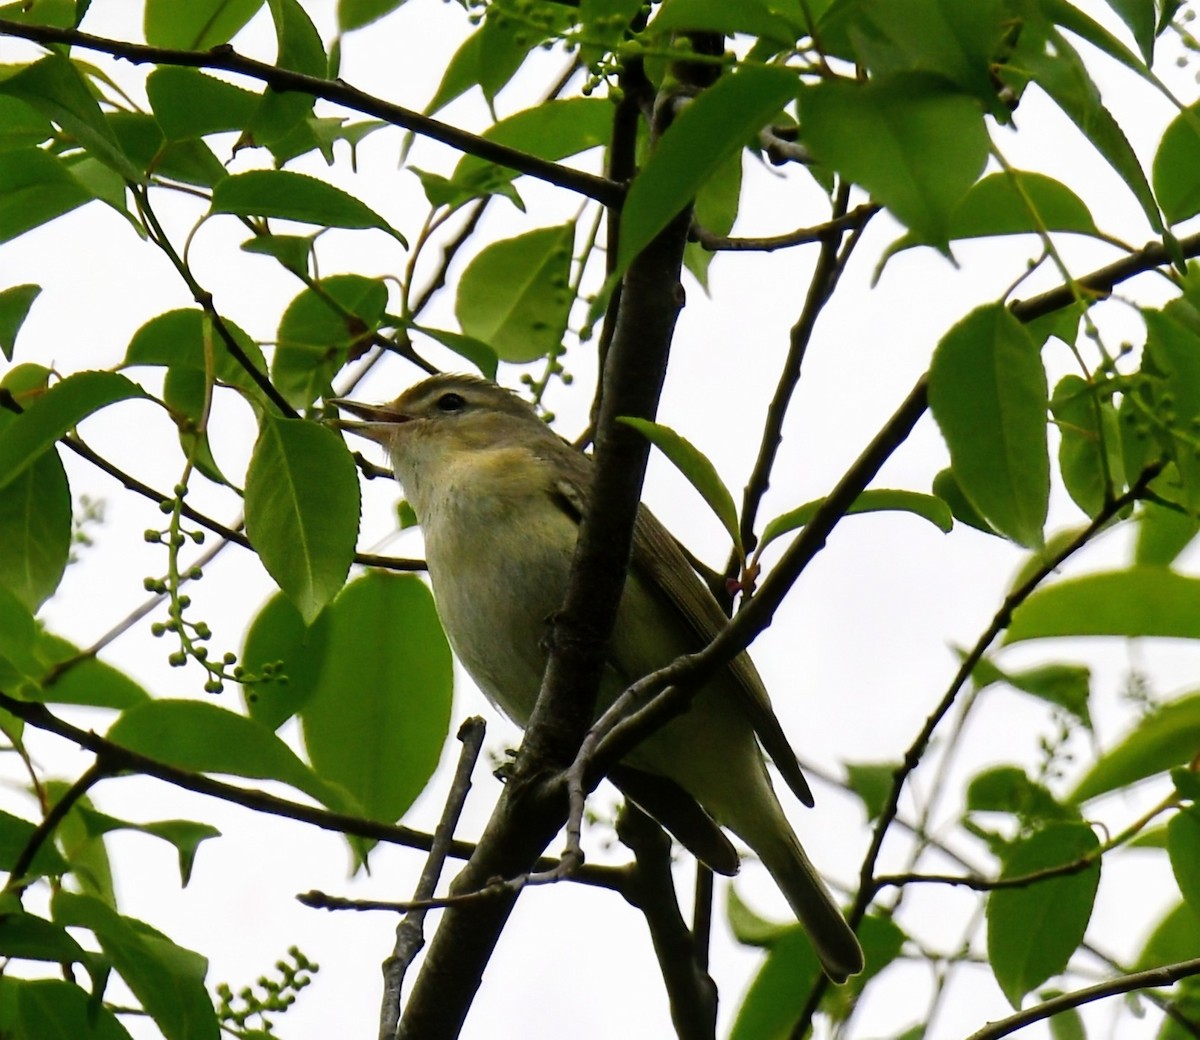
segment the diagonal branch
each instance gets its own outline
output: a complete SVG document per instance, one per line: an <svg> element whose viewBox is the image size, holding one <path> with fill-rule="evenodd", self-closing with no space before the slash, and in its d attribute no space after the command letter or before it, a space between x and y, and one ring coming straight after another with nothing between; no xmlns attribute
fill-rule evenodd
<svg viewBox="0 0 1200 1040"><path fill-rule="evenodd" d="M624 196L624 187L616 182L551 162L471 133L364 92L339 79L329 80L285 69L238 54L230 45L222 45L203 52L159 47L92 35L79 30L21 23L0 18L0 34L46 44L58 43L104 53L133 62L215 69L245 75L278 90L304 93L382 120L470 154L599 201L606 206L619 206Z"/></svg>

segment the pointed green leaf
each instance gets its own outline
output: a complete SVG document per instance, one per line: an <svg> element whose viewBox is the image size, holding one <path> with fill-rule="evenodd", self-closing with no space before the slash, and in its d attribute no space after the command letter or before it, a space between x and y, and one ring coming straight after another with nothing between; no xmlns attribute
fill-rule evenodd
<svg viewBox="0 0 1200 1040"><path fill-rule="evenodd" d="M263 4L263 0L190 0L184 5L175 0L146 0L144 16L144 32L147 43L159 47L202 51L226 43L244 26Z"/></svg>
<svg viewBox="0 0 1200 1040"><path fill-rule="evenodd" d="M367 350L383 321L388 299L387 285L381 280L347 273L323 279L313 288L306 288L289 304L280 322L276 339L277 343L271 367L272 381L291 404L298 408L306 408L328 391L332 379L348 360L355 360Z"/></svg>
<svg viewBox="0 0 1200 1040"><path fill-rule="evenodd" d="M7 360L12 361L15 348L16 337L34 301L41 292L41 287L33 284L25 284L11 287L0 292L0 351Z"/></svg>
<svg viewBox="0 0 1200 1040"><path fill-rule="evenodd" d="M125 154L81 74L70 60L60 55L53 55L42 59L16 73L0 79L0 92L22 100L58 125L93 156L127 179L141 184L144 173L135 166Z"/></svg>
<svg viewBox="0 0 1200 1040"><path fill-rule="evenodd" d="M62 161L38 148L21 148L0 153L0 243L6 242L32 229L48 222L91 200L93 196L69 171Z"/></svg>
<svg viewBox="0 0 1200 1040"><path fill-rule="evenodd" d="M121 915L98 899L61 890L52 897L53 918L59 924L90 929L99 941L101 948L167 1040L218 1040L220 1032L216 1014L204 983L208 962L201 955L177 945L164 935L141 921Z"/></svg>
<svg viewBox="0 0 1200 1040"><path fill-rule="evenodd" d="M1065 486L1072 499L1088 516L1093 517L1125 487L1123 460L1117 414L1110 400L1104 399L1094 386L1078 376L1068 374L1057 384L1051 402L1051 409L1060 431L1059 465Z"/></svg>
<svg viewBox="0 0 1200 1040"><path fill-rule="evenodd" d="M540 358L562 345L573 300L569 279L574 236L574 223L553 227L543 228L512 238L491 243L473 259L461 276L454 310L465 334L489 345L503 361L523 364Z"/></svg>
<svg viewBox="0 0 1200 1040"><path fill-rule="evenodd" d="M1137 565L1160 566L1165 567L1171 565L1200 531L1200 521L1181 510L1173 509L1151 502L1143 502L1140 508L1138 518L1138 533L1134 561Z"/></svg>
<svg viewBox="0 0 1200 1040"><path fill-rule="evenodd" d="M449 734L452 684L451 655L427 587L415 576L371 572L348 585L329 608L328 633L318 685L300 710L306 752L320 776L349 791L370 818L391 822L401 817L429 781Z"/></svg>
<svg viewBox="0 0 1200 1040"><path fill-rule="evenodd" d="M1100 93L1078 53L1061 33L1051 28L1047 31L1022 33L1019 47L1012 64L1030 76L1066 114L1121 178L1138 201L1153 229L1162 232L1163 224L1154 195L1138 158L1122 129L1102 102Z"/></svg>
<svg viewBox="0 0 1200 1040"><path fill-rule="evenodd" d="M34 824L0 809L0 870L10 873L34 835L36 829ZM61 875L70 868L52 841L43 841L27 870L27 876Z"/></svg>
<svg viewBox="0 0 1200 1040"><path fill-rule="evenodd" d="M0 989L0 1033L7 1036L51 1040L131 1040L130 1035L108 1008L98 1004L84 988L73 983L54 979L29 980L6 976Z"/></svg>
<svg viewBox="0 0 1200 1040"><path fill-rule="evenodd" d="M185 820L169 820L140 824L116 818L87 807L80 807L80 816L90 836L99 836L115 830L132 830L158 838L174 846L178 855L182 886L186 887L189 882L196 854L202 841L221 836L221 832L211 825Z"/></svg>
<svg viewBox="0 0 1200 1040"><path fill-rule="evenodd" d="M378 228L387 232L406 245L404 238L381 217L355 197L317 178L287 171L259 170L227 177L215 186L211 212L250 216L272 217L325 226L357 229Z"/></svg>
<svg viewBox="0 0 1200 1040"><path fill-rule="evenodd" d="M1046 433L1047 387L1039 352L1029 334L1005 306L996 303L975 310L945 335L934 353L929 380L929 404L949 448L955 477L964 494L993 527L1019 544L1029 547L1039 546L1047 514L1049 493L1049 463Z"/></svg>
<svg viewBox="0 0 1200 1040"><path fill-rule="evenodd" d="M319 35L312 21L298 0L268 0L277 39L276 66L315 77L325 77L328 72L328 61ZM314 97L300 92L280 92L268 87L252 120L249 136L256 145L274 146L294 132L313 111Z"/></svg>
<svg viewBox="0 0 1200 1040"><path fill-rule="evenodd" d="M965 806L971 812L1001 812L1013 814L1023 821L1050 821L1079 818L1078 812L1059 803L1045 786L1030 779L1023 769L1015 766L997 766L986 769L972 778L967 786Z"/></svg>
<svg viewBox="0 0 1200 1040"><path fill-rule="evenodd" d="M271 598L252 621L245 638L241 661L248 673L262 676L269 665L282 667L279 675L243 688L248 714L257 721L275 730L304 707L316 688L324 662L329 635L330 611L323 611L311 625L306 625L299 612L287 597L280 593Z"/></svg>
<svg viewBox="0 0 1200 1040"><path fill-rule="evenodd" d="M895 511L908 512L924 518L944 532L949 532L953 527L954 519L950 508L942 498L911 491L884 489L873 489L862 492L848 509L846 515L883 511ZM773 519L765 526L759 545L760 550L782 535L809 523L826 500L822 498L805 504Z"/></svg>
<svg viewBox="0 0 1200 1040"><path fill-rule="evenodd" d="M1081 803L1097 796L1164 772L1174 767L1189 764L1200 752L1200 694L1190 694L1156 709L1146 716L1112 749L1104 753L1080 780L1070 796L1072 802Z"/></svg>
<svg viewBox="0 0 1200 1040"><path fill-rule="evenodd" d="M184 140L224 131L240 131L249 126L259 102L259 96L247 90L194 69L162 65L147 78L146 88L151 107L164 135L171 140Z"/></svg>
<svg viewBox="0 0 1200 1040"><path fill-rule="evenodd" d="M1091 214L1086 205L1075 192L1059 181L1039 173L1013 170L988 175L972 186L951 216L950 237L956 239L1052 231L1071 232L1094 235L1099 233Z"/></svg>
<svg viewBox="0 0 1200 1040"><path fill-rule="evenodd" d="M82 812L94 807L89 798L85 795L78 798L60 822L55 833L56 842L68 860L71 873L78 883L79 890L96 898L115 908L117 904L112 865L104 838L90 835L83 824ZM72 788L66 780L49 779L45 785L48 802L51 806L58 804Z"/></svg>
<svg viewBox="0 0 1200 1040"><path fill-rule="evenodd" d="M516 113L489 127L482 135L488 140L514 148L543 159L558 161L607 144L612 132L613 107L606 98L570 98L553 100ZM482 195L499 192L520 174L471 155L463 155L446 185L452 204Z"/></svg>
<svg viewBox="0 0 1200 1040"><path fill-rule="evenodd" d="M152 700L123 712L108 730L107 738L123 747L164 763L199 772L224 774L285 783L334 809L349 810L353 804L339 791L316 776L279 737L262 724L203 700Z"/></svg>
<svg viewBox="0 0 1200 1040"><path fill-rule="evenodd" d="M620 236L617 271L624 271L632 260L689 204L730 155L740 151L769 120L779 114L800 88L794 71L775 66L746 66L719 80L681 110L633 182L621 211Z"/></svg>
<svg viewBox="0 0 1200 1040"><path fill-rule="evenodd" d="M264 418L247 473L245 503L247 533L268 572L310 624L343 585L353 557L359 520L360 492L353 460L341 439L328 428L304 420Z"/></svg>
<svg viewBox="0 0 1200 1040"><path fill-rule="evenodd" d="M146 397L142 389L124 376L112 372L90 371L73 374L58 382L42 395L31 401L26 410L0 432L0 489L5 488L61 437L92 413L119 401Z"/></svg>
<svg viewBox="0 0 1200 1040"><path fill-rule="evenodd" d="M989 143L981 109L971 97L947 89L946 83L924 75L898 74L867 83L828 82L807 88L801 96L801 137L819 161L848 180L861 185L894 214L922 242L946 249L950 238L952 215L985 165Z"/></svg>
<svg viewBox="0 0 1200 1040"><path fill-rule="evenodd" d="M994 683L1001 682L1068 711L1090 729L1092 725L1089 707L1091 671L1085 666L1057 663L1039 666L1020 672L1004 672L990 660L984 657L975 668L972 677L978 690Z"/></svg>
<svg viewBox="0 0 1200 1040"><path fill-rule="evenodd" d="M1013 888L997 889L990 894L987 901L988 957L999 985L1014 1008L1019 1008L1023 997L1047 979L1062 972L1083 939L1091 914L1100 875L1100 863L1098 858L1084 870ZM1081 823L1054 823L1016 844L1006 859L1000 876L1004 879L1024 877L1081 860L1097 851L1099 843L1091 828Z"/></svg>
<svg viewBox="0 0 1200 1040"><path fill-rule="evenodd" d="M1200 914L1200 811L1195 806L1182 810L1172 817L1168 825L1168 850L1173 871L1182 895L1194 912Z"/></svg>
<svg viewBox="0 0 1200 1040"><path fill-rule="evenodd" d="M732 496L710 460L688 440L670 428L654 422L633 417L621 416L617 421L634 428L654 444L694 487L723 525L733 544L742 552L740 530L736 506Z"/></svg>
<svg viewBox="0 0 1200 1040"><path fill-rule="evenodd" d="M71 544L71 498L63 465L55 450L42 452L8 484L0 495L0 586L6 587L31 611L36 611L55 591L65 571ZM0 412L0 442L17 418L11 412Z"/></svg>
<svg viewBox="0 0 1200 1040"><path fill-rule="evenodd" d="M19 959L48 961L64 964L85 962L88 955L65 929L47 920L28 913L5 913L0 916L0 956Z"/></svg>
<svg viewBox="0 0 1200 1040"><path fill-rule="evenodd" d="M1178 223L1200 212L1200 103L1188 107L1174 119L1163 134L1153 161L1152 172L1154 190L1170 224Z"/></svg>
<svg viewBox="0 0 1200 1040"><path fill-rule="evenodd" d="M847 783L852 791L858 795L864 806L868 821L873 821L879 818L887 802L894 785L899 765L893 762L875 763L854 763L846 762L845 766Z"/></svg>
<svg viewBox="0 0 1200 1040"><path fill-rule="evenodd" d="M410 323L406 326L413 331L430 338L467 360L478 369L483 376L492 381L496 380L499 359L495 351L487 344L476 338L444 330L431 328Z"/></svg>
<svg viewBox="0 0 1200 1040"><path fill-rule="evenodd" d="M1120 571L1099 573L1057 582L1037 590L1015 610L1005 638L1006 644L1028 639L1068 636L1104 636L1200 639L1200 579L1190 578L1161 567L1137 566Z"/></svg>
<svg viewBox="0 0 1200 1040"><path fill-rule="evenodd" d="M993 535L997 533L965 496L951 468L946 468L937 473L932 483L932 489L935 495L946 503L954 519L987 534Z"/></svg>
<svg viewBox="0 0 1200 1040"><path fill-rule="evenodd" d="M28 699L46 703L87 705L121 710L149 700L149 693L129 676L93 655L83 657L79 648L64 639L43 631L37 637L36 653L48 673L66 661L78 660L56 676L53 681L34 689L25 689L24 694Z"/></svg>
<svg viewBox="0 0 1200 1040"><path fill-rule="evenodd" d="M374 22L402 6L408 0L338 0L337 16L339 29L344 33L361 28Z"/></svg>

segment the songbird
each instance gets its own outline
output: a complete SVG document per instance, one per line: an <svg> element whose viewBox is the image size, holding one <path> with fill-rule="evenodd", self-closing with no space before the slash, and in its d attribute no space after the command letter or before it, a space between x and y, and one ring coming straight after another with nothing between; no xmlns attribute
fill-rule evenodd
<svg viewBox="0 0 1200 1040"><path fill-rule="evenodd" d="M427 566L439 615L456 655L490 701L519 726L527 725L543 679L547 619L562 606L578 530L592 484L592 460L557 436L524 400L491 382L462 375L436 375L413 386L387 406L343 400L330 402L363 420L337 425L382 444L423 531ZM610 772L609 779L715 871L730 875L738 870L738 854L715 822L735 833L760 857L802 923L828 976L838 983L863 970L862 949L790 826L773 789L760 742L797 798L811 807L813 798L752 661L744 651L697 692L689 708L635 748ZM664 527L642 505L635 524L631 563L607 657L598 706L601 711L635 680L681 655L704 647L728 619Z"/></svg>

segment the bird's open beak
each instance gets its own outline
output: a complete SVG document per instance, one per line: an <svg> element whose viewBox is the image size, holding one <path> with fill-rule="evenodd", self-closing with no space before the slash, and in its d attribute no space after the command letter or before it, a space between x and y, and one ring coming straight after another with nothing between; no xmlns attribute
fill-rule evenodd
<svg viewBox="0 0 1200 1040"><path fill-rule="evenodd" d="M396 424L409 421L410 416L384 405L367 404L348 399L336 398L328 398L325 402L358 417L361 421L355 421L336 418L330 421L337 428L386 445Z"/></svg>

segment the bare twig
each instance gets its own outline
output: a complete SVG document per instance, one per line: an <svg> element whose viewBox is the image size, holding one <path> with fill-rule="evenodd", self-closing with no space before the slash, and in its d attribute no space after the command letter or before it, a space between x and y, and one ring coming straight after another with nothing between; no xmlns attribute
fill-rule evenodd
<svg viewBox="0 0 1200 1040"><path fill-rule="evenodd" d="M692 239L706 249L712 251L747 251L768 252L826 240L848 230L852 230L862 225L881 208L878 204L869 203L860 205L839 216L814 226L802 228L777 236L755 237L730 237L718 235L694 223L690 232Z"/></svg>
<svg viewBox="0 0 1200 1040"><path fill-rule="evenodd" d="M998 1040L1036 1022L1044 1020L1062 1012L1102 998L1157 986L1166 986L1185 978L1200 975L1200 957L1126 975L1056 997L989 1024L971 1035L967 1040Z"/></svg>
<svg viewBox="0 0 1200 1040"><path fill-rule="evenodd" d="M433 835L433 842L413 895L414 901L429 900L432 896L445 864L445 860L471 784L471 775L480 753L486 727L483 718L473 716L465 721L459 730L458 737L463 747L442 815ZM383 965L384 986L379 1033L380 1040L393 1040L400 1019L402 986L408 967L425 944L423 927L426 909L413 907L397 926L393 952Z"/></svg>

